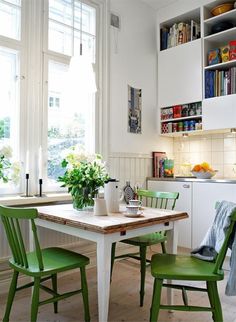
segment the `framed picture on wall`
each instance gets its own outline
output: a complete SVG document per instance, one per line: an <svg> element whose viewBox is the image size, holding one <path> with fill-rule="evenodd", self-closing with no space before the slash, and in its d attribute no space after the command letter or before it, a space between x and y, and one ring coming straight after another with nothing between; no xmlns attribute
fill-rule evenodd
<svg viewBox="0 0 236 322"><path fill-rule="evenodd" d="M141 134L142 132L141 122L142 102L142 91L143 90L134 88L128 85L128 132L132 133Z"/></svg>

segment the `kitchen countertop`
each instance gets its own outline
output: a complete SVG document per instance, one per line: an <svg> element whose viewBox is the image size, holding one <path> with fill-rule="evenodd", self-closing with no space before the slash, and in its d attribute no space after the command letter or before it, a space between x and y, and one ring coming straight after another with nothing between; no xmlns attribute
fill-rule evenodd
<svg viewBox="0 0 236 322"><path fill-rule="evenodd" d="M146 181L147 180L160 181L165 181L182 182L190 182L215 183L223 183L236 184L236 178L220 178L204 179L200 179L192 177L181 177L175 176L177 177L167 177L161 178L151 177L147 177Z"/></svg>

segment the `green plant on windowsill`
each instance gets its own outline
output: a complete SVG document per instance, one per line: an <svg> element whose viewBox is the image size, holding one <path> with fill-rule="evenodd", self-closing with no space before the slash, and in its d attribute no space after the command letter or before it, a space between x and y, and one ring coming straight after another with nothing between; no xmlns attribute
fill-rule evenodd
<svg viewBox="0 0 236 322"><path fill-rule="evenodd" d="M0 182L7 183L10 181L14 183L15 184L17 184L19 180L20 172L19 163L17 162L13 162L11 161L12 155L12 150L10 146L3 146L0 150Z"/></svg>
<svg viewBox="0 0 236 322"><path fill-rule="evenodd" d="M73 202L73 207L78 210L80 210L92 207L95 204L93 199L98 193L99 188L104 186L105 182L109 177L106 169L105 164L102 160L102 156L97 154L91 155L82 153L77 150L76 147L73 147L66 157L62 160L61 165L65 170L64 175L59 177L58 181L63 183L61 187L67 187L72 196Z"/></svg>

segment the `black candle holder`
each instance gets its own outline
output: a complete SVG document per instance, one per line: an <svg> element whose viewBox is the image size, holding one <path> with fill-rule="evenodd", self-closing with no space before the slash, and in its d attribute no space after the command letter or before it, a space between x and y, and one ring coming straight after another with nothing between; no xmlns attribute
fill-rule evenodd
<svg viewBox="0 0 236 322"><path fill-rule="evenodd" d="M43 179L39 179L39 194L34 195L37 197L45 197L46 195L42 193L42 191Z"/></svg>
<svg viewBox="0 0 236 322"><path fill-rule="evenodd" d="M26 184L26 191L25 195L21 195L21 197L25 197L28 198L29 197L33 197L33 196L29 194L29 173L27 173L25 174Z"/></svg>

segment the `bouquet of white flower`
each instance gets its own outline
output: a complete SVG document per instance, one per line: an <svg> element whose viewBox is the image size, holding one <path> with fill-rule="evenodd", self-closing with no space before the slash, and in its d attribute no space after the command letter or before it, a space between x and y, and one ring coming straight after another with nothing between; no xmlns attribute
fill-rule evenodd
<svg viewBox="0 0 236 322"><path fill-rule="evenodd" d="M19 180L20 171L19 164L18 162L13 162L11 161L12 155L12 150L10 146L2 146L4 147L0 148L0 181L3 181L4 183L8 183L6 182L11 181L15 183L16 184Z"/></svg>
<svg viewBox="0 0 236 322"><path fill-rule="evenodd" d="M77 149L73 147L68 154L63 160L61 164L66 170L64 175L59 177L57 181L63 182L62 187L68 187L68 192L70 192L73 198L73 202L74 208L78 209L82 209L85 207L93 206L94 202L93 199L98 192L99 187L103 187L105 182L109 177L103 161L101 156L97 154L85 154L75 150Z"/></svg>

